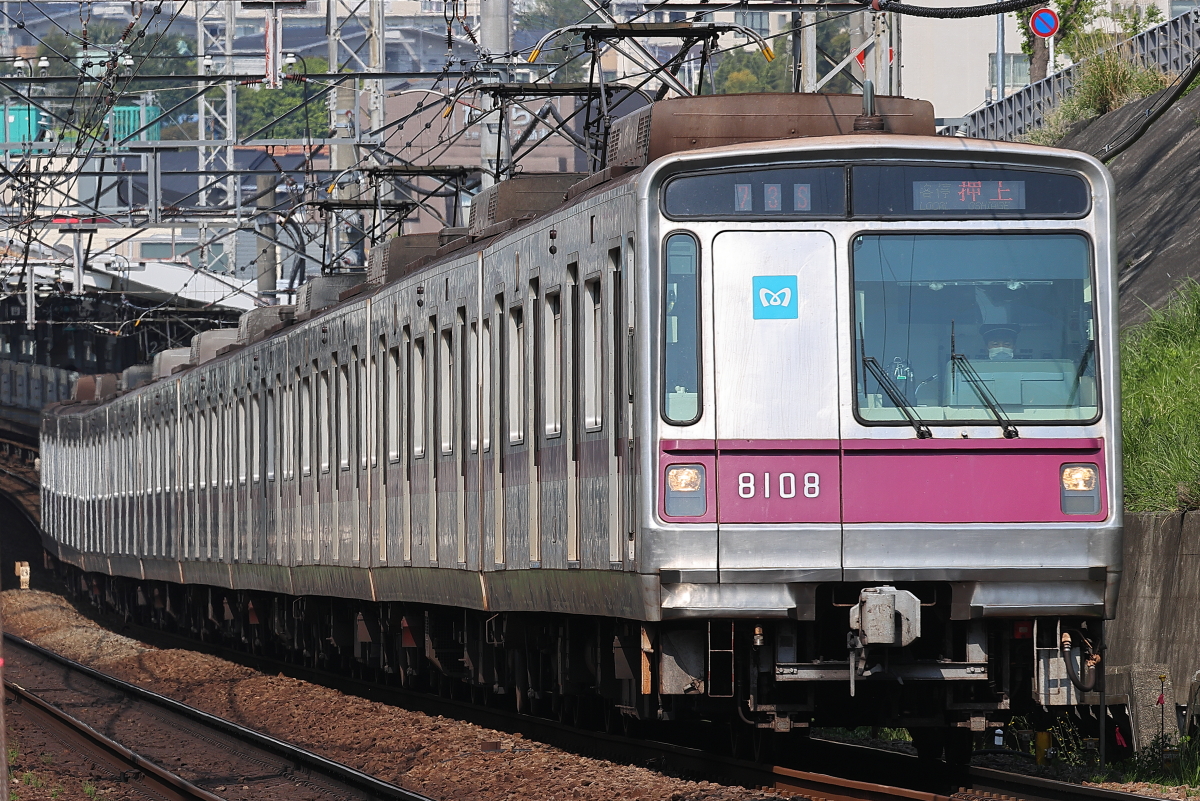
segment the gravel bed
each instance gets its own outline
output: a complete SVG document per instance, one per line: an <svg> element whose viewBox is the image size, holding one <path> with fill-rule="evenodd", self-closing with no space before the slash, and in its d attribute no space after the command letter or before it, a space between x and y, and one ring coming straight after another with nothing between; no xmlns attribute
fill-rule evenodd
<svg viewBox="0 0 1200 801"><path fill-rule="evenodd" d="M582 757L545 744L444 717L426 715L343 694L327 688L282 676L269 676L212 656L177 649L161 650L108 631L78 613L65 598L47 592L10 590L0 593L0 611L5 629L41 646L119 678L276 737L436 799L494 801L505 799L667 799L671 801L746 801L779 798L773 793L676 779L642 768ZM502 750L484 750L499 741Z"/></svg>

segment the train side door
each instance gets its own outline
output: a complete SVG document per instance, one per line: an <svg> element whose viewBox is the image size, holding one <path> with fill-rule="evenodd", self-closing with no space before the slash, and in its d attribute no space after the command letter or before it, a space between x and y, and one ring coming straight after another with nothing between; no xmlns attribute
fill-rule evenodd
<svg viewBox="0 0 1200 801"><path fill-rule="evenodd" d="M772 581L840 580L841 527L836 267L834 240L824 232L784 231L725 231L714 237L712 253L716 431L718 440L717 495L721 581L759 581L769 569Z"/></svg>

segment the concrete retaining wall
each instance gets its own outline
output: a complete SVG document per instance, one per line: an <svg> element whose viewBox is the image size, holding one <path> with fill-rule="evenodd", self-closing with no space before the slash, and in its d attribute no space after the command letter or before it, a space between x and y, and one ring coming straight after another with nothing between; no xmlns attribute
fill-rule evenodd
<svg viewBox="0 0 1200 801"><path fill-rule="evenodd" d="M1200 512L1183 514L1159 515L1125 513L1124 571L1116 618L1107 627L1108 666L1166 664L1174 684L1181 696L1185 696L1191 676L1200 668ZM1180 697L1178 702L1185 703L1187 697Z"/></svg>

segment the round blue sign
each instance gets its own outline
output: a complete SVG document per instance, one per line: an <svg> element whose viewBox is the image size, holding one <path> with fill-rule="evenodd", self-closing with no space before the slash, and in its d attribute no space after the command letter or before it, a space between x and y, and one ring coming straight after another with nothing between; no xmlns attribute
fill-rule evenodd
<svg viewBox="0 0 1200 801"><path fill-rule="evenodd" d="M1044 38L1048 38L1053 36L1058 32L1060 23L1058 15L1052 8L1047 7L1039 9L1032 14L1030 21L1030 27L1033 33L1038 36Z"/></svg>

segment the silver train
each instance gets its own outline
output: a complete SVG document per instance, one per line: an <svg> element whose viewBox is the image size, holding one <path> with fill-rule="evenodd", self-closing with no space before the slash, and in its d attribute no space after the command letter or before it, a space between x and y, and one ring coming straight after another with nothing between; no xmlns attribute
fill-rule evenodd
<svg viewBox="0 0 1200 801"><path fill-rule="evenodd" d="M467 686L531 710L582 719L601 710L613 720L726 720L761 737L818 724L909 726L924 753L960 758L976 733L1018 714L1046 714L1094 702L1104 619L1113 615L1121 571L1121 494L1113 185L1103 165L1079 152L934 136L928 103L881 97L876 116L860 115L855 97L772 95L661 101L614 125L607 169L586 178L532 175L504 181L475 199L471 230L402 237L372 255L372 281L334 275L311 283L294 316L278 306L248 314L239 335L200 335L190 354L160 356L153 381L121 395L54 406L44 417L41 440L44 544L83 591L146 622L412 687Z"/></svg>

